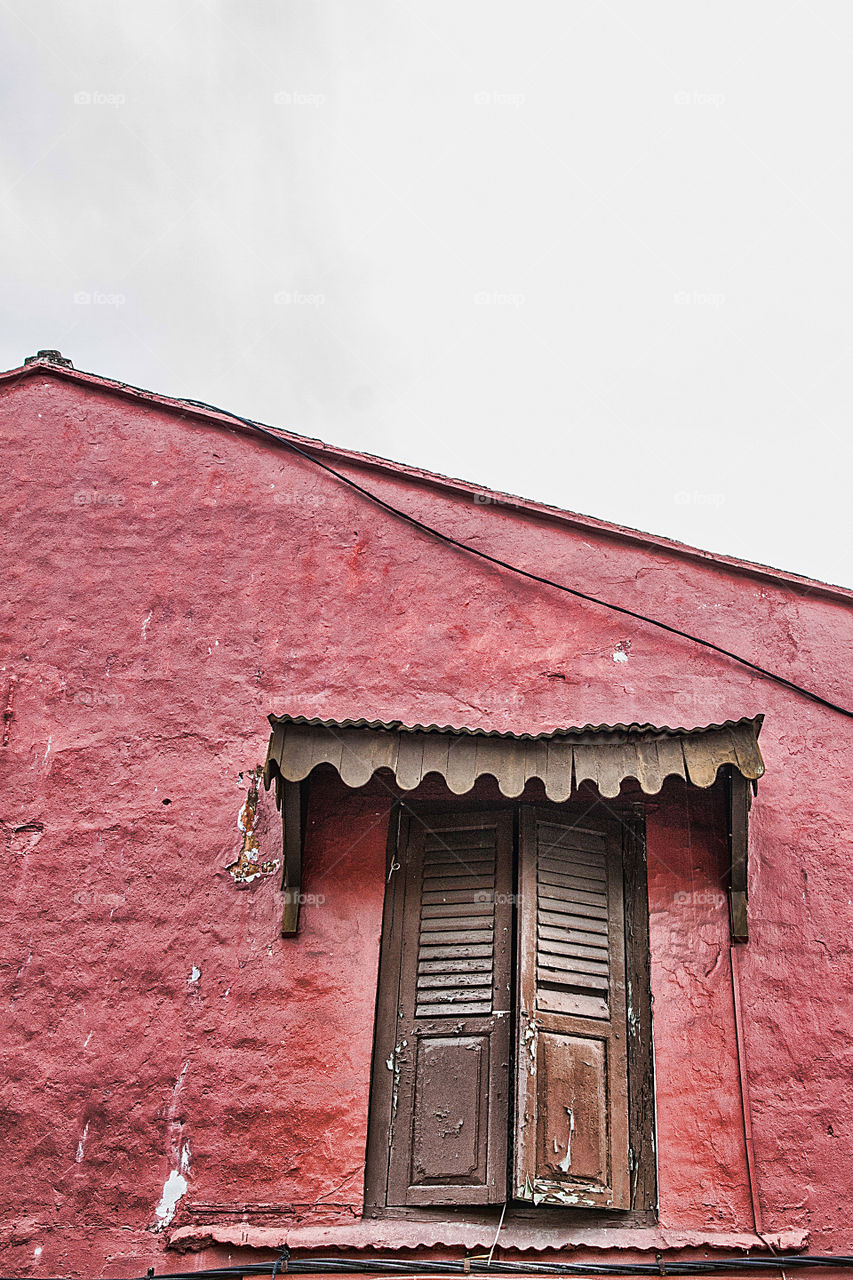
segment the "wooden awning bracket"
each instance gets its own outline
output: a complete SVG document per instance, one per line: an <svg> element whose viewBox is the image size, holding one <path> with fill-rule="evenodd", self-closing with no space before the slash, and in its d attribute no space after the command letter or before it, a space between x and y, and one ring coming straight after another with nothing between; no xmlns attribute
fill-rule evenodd
<svg viewBox="0 0 853 1280"><path fill-rule="evenodd" d="M281 932L283 936L294 936L298 930L300 905L302 898L302 872L305 808L304 783L281 780L280 806L282 818L284 855L283 862L282 888L284 900Z"/></svg>
<svg viewBox="0 0 853 1280"><path fill-rule="evenodd" d="M729 900L731 939L733 943L746 943L748 939L748 839L749 813L754 792L757 793L757 783L746 778L734 768L728 767L725 782L727 809L729 856Z"/></svg>

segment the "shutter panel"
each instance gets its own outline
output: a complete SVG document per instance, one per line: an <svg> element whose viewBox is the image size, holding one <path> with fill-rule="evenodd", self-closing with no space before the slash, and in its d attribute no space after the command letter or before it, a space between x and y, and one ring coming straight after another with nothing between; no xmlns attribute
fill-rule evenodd
<svg viewBox="0 0 853 1280"><path fill-rule="evenodd" d="M630 1208L625 950L620 826L608 816L586 815L575 821L525 806L522 811L519 877L519 1008L517 1050L518 1071L514 1177L514 1197L539 1203L624 1209Z"/></svg>
<svg viewBox="0 0 853 1280"><path fill-rule="evenodd" d="M407 841L400 849L400 875L405 877L396 1042L386 1066L394 1073L387 1204L401 1205L502 1203L506 1198L509 1089L512 848L512 815L508 811L489 813L410 815Z"/></svg>

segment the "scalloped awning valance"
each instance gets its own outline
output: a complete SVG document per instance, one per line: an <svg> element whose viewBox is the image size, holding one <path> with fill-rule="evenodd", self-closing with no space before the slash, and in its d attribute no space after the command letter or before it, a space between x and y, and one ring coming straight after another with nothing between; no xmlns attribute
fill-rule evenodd
<svg viewBox="0 0 853 1280"><path fill-rule="evenodd" d="M676 776L703 789L713 784L721 767L728 765L753 782L765 771L758 743L762 717L690 729L673 729L646 724L582 726L535 736L489 733L484 731L361 721L334 721L285 716L269 718L273 727L264 773L267 788L274 779L301 782L317 765L331 764L348 787L362 787L381 769L390 769L402 790L414 790L429 773L439 774L456 795L470 791L479 777L488 774L495 778L502 795L516 799L531 779L540 778L550 801L565 802L582 782L591 781L605 798L617 797L624 779L635 779L646 794L657 794L667 777Z"/></svg>
<svg viewBox="0 0 853 1280"><path fill-rule="evenodd" d="M303 782L314 768L325 763L334 767L346 785L355 788L365 785L381 769L391 770L401 790L413 791L428 774L439 774L454 794L467 794L480 776L492 775L506 798L518 798L531 778L540 779L550 800L563 803L586 781L593 783L604 798L616 798L625 779L635 779L646 794L656 794L669 776L706 789L714 783L721 768L725 770L730 856L729 882L732 937L740 942L747 939L747 879L749 791L765 771L758 742L763 716L690 729L661 727L648 724L587 725L540 735L517 735L429 725L406 726L400 722L333 721L287 716L269 717L273 728L264 770L265 786L275 783L277 802L282 811L285 857L283 934L297 933L301 892L302 846L305 818Z"/></svg>

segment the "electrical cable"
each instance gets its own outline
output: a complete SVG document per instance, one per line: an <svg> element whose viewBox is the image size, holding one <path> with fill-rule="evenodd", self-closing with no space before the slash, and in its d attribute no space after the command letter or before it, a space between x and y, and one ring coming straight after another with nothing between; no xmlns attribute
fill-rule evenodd
<svg viewBox="0 0 853 1280"><path fill-rule="evenodd" d="M284 446L351 488L378 506L421 531L447 544L525 578L655 627L713 651L782 686L842 715L853 718L853 711L787 678L708 640L701 638L672 625L517 566L479 549L429 525L383 499L377 494L325 463L281 433L228 410L195 399L180 399L180 403L227 417Z"/></svg>
<svg viewBox="0 0 853 1280"><path fill-rule="evenodd" d="M783 1266L791 1270L852 1268L853 1256L827 1255L777 1254L769 1256L741 1256L722 1258L652 1262L594 1263L540 1263L499 1261L490 1263L471 1258L462 1261L329 1257L288 1259L265 1263L256 1263L175 1273L156 1273L156 1280L226 1280L232 1277L251 1276L274 1276L280 1266L282 1275L402 1275L406 1276L453 1275L472 1273L524 1276L569 1277L609 1276L614 1277L641 1276L729 1276L780 1270ZM21 1280L1 1276L0 1280ZM150 1275L137 1280L150 1280Z"/></svg>

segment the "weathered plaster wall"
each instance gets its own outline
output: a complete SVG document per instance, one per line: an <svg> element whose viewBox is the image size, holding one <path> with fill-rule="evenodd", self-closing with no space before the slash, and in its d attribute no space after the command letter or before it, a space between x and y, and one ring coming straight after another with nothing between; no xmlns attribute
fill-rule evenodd
<svg viewBox="0 0 853 1280"><path fill-rule="evenodd" d="M697 724L764 712L766 774L753 815L752 940L740 958L760 1200L766 1229L809 1228L813 1250L850 1252L851 1080L850 723L690 644L487 567L412 531L302 461L265 441L37 374L4 390L1 442L8 478L1 492L8 607L2 630L4 887L2 911L3 1084L6 1273L131 1275L163 1262L169 1199L185 1188L174 1223L188 1220L188 1206L292 1206L309 1221L346 1221L360 1203L378 940L383 890L387 801L375 787L313 806L302 931L297 940L280 939L276 876L239 889L226 869L241 848L237 821L251 769L264 758L269 711L535 729L603 720ZM726 914L709 868L721 852L708 801L673 790L649 814L649 860L662 1223L751 1231L733 1029ZM842 701L849 700L853 614L846 605L637 546L350 466L361 481L414 514L508 559L701 633ZM262 795L257 836L264 859L282 856L269 797Z"/></svg>

